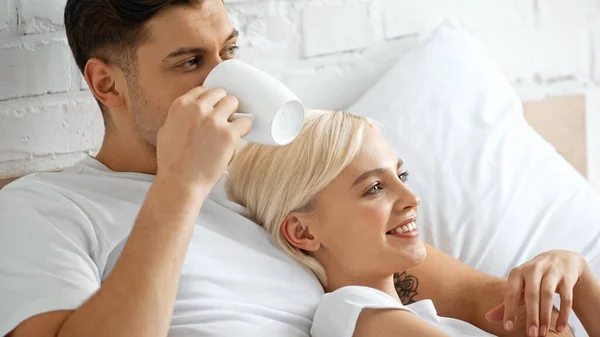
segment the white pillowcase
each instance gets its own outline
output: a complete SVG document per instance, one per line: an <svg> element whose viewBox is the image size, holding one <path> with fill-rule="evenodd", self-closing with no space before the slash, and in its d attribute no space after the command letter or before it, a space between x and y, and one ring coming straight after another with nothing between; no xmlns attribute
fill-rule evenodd
<svg viewBox="0 0 600 337"><path fill-rule="evenodd" d="M423 44L406 55L371 89L348 110L381 122L385 136L412 173L409 179L410 187L423 198L419 221L423 240L480 270L498 276L506 276L512 268L529 260L539 253L553 249L566 249L582 253L589 261L596 275L600 278L600 198L584 178L557 153L554 148L530 127L524 119L520 100L491 59L467 32L452 21L447 21ZM573 320L577 332L586 335L579 323Z"/></svg>

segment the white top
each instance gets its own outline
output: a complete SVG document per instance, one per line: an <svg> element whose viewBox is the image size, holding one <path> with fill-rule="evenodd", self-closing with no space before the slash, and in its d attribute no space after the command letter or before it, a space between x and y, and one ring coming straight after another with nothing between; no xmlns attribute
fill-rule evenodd
<svg viewBox="0 0 600 337"><path fill-rule="evenodd" d="M423 300L407 306L403 305L387 294L373 288L358 286L347 286L323 296L316 311L311 332L312 337L352 337L361 311L366 308L373 309L397 309L411 312L424 321L452 337L469 337L494 336L466 322L438 316L433 303L429 300Z"/></svg>
<svg viewBox="0 0 600 337"><path fill-rule="evenodd" d="M27 318L47 311L76 309L98 289L117 261L154 176L145 174L112 172L90 156L77 165L60 173L39 173L17 180L0 191L0 336L4 336ZM313 315L323 291L316 278L277 248L264 230L243 216L243 208L226 200L222 186L218 185L205 202L197 221L182 270L169 336L287 336L308 337Z"/></svg>

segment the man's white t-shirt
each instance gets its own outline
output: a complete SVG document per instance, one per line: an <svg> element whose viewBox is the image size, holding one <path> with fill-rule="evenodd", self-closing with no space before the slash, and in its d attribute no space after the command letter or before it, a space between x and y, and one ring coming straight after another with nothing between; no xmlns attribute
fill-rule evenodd
<svg viewBox="0 0 600 337"><path fill-rule="evenodd" d="M395 309L408 311L432 326L452 337L487 337L492 335L464 321L438 316L432 301L424 300L405 306L400 303L386 293L373 288L358 286L346 286L323 296L316 311L311 331L312 337L352 337L361 311L366 308L373 309Z"/></svg>
<svg viewBox="0 0 600 337"><path fill-rule="evenodd" d="M134 223L154 176L137 173L119 173L111 171L93 158L89 157L78 164L59 173L37 173L18 180L0 190L0 336L4 336L27 318L49 311L76 309L97 291L116 263ZM205 202L198 217L183 266L169 334L173 337L252 336L269 336L308 337L315 310L323 293L322 287L314 276L278 249L264 230L243 216L243 208L226 200L222 185L217 185Z"/></svg>

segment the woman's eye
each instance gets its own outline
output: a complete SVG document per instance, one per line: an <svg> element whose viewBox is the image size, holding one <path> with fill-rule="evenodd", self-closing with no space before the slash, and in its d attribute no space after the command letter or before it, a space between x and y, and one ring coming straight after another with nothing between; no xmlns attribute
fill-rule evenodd
<svg viewBox="0 0 600 337"><path fill-rule="evenodd" d="M400 173L398 176L402 182L406 182L408 180L409 172L407 171L403 171L405 172Z"/></svg>
<svg viewBox="0 0 600 337"><path fill-rule="evenodd" d="M382 187L381 183L377 183L372 187L364 194L367 194L365 195L374 194L382 190L383 186Z"/></svg>

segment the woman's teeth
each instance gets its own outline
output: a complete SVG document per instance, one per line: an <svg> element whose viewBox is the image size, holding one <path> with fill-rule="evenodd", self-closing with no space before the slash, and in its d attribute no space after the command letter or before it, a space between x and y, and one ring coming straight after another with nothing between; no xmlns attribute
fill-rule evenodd
<svg viewBox="0 0 600 337"><path fill-rule="evenodd" d="M389 234L402 233L406 233L414 230L415 228L416 230L416 223L414 222L412 222L408 224L401 227L398 227L388 232Z"/></svg>

